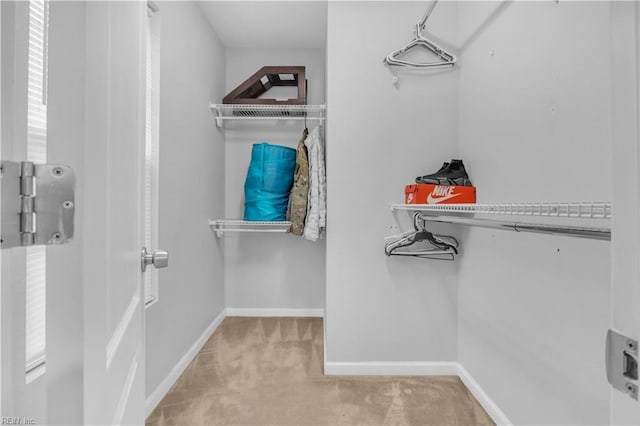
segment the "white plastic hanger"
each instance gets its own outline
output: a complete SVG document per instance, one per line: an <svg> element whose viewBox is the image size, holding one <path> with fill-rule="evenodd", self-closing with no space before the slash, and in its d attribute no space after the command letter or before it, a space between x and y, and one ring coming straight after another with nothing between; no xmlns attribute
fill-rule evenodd
<svg viewBox="0 0 640 426"><path fill-rule="evenodd" d="M440 260L454 260L457 253L458 241L453 237L433 234L427 230L425 220L421 217L419 212L414 214L414 230L402 234L394 237L390 237L391 241L385 245L385 254L388 256L408 256ZM423 246L408 250L404 249L413 245L418 242L424 242L429 243L432 248L428 249Z"/></svg>
<svg viewBox="0 0 640 426"><path fill-rule="evenodd" d="M427 11L421 20L416 24L415 37L410 43L400 49L393 51L382 61L389 66L401 66L415 68L429 68L450 66L451 68L455 65L457 60L455 56L425 37L422 33L424 30L428 19L438 2L437 0L431 2ZM415 62L398 58L416 46L421 46L428 49L442 60L433 62Z"/></svg>

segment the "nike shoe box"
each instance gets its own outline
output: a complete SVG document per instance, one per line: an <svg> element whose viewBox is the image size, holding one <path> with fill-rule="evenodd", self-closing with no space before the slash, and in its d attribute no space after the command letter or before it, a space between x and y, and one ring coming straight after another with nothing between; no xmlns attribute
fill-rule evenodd
<svg viewBox="0 0 640 426"><path fill-rule="evenodd" d="M413 184L405 186L405 204L463 204L476 202L476 188L472 186L451 186L427 184Z"/></svg>

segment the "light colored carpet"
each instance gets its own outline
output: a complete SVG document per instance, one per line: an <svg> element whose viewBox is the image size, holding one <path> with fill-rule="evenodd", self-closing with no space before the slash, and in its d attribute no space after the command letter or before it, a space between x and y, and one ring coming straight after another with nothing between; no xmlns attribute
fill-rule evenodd
<svg viewBox="0 0 640 426"><path fill-rule="evenodd" d="M492 421L459 379L453 376L323 376L323 334L322 318L255 318L231 317L226 318L176 383L147 420L147 425L342 425L492 425Z"/></svg>

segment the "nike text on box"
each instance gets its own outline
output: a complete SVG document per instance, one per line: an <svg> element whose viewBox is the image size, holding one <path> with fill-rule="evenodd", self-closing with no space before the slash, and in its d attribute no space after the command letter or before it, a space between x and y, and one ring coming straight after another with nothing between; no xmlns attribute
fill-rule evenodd
<svg viewBox="0 0 640 426"><path fill-rule="evenodd" d="M472 186L451 186L427 184L414 184L405 186L405 204L451 204L476 203L476 188Z"/></svg>

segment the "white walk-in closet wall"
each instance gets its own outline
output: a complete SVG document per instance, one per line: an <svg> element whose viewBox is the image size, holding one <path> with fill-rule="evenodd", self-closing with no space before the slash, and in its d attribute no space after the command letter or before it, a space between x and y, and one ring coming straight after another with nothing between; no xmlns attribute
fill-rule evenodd
<svg viewBox="0 0 640 426"><path fill-rule="evenodd" d="M159 302L146 309L146 377L147 409L162 398L190 360L194 349L205 342L200 341L215 320L224 311L224 262L222 250L206 227L210 216L224 215L224 137L216 128L208 106L210 100L224 97L224 47L199 7L193 2L160 2L157 15L160 21L160 109L159 246L164 247L171 253L171 266L159 274Z"/></svg>
<svg viewBox="0 0 640 426"><path fill-rule="evenodd" d="M312 19L326 20L326 45L311 45L293 32L284 44L278 31L250 27L254 44L227 37L230 23L261 22L233 11L232 2L204 4L161 2L160 246L172 252L172 266L160 274L160 302L147 310L147 408L158 402L225 314L302 314L325 315L325 372L331 374L458 374L460 365L495 404L494 419L521 424L608 424L610 412L610 390L603 370L604 337L611 318L611 247L610 242L439 225L436 230L456 235L463 245L455 262L385 257L383 237L394 232L389 203L402 202L404 186L417 176L437 170L444 160L462 158L478 191L478 202L612 201L613 84L611 4L596 2L441 2L428 22L428 33L458 54L460 65L451 71L393 72L382 64L383 57L410 40L413 26L425 11L426 2L327 2ZM326 143L327 150L328 224L326 240L314 243L285 234L216 235L207 228L208 219L241 218L244 181L252 143L266 141L295 147L303 127L298 123L234 123L218 129L208 103L221 103L223 96L264 65L305 65L309 82L308 103L327 104ZM262 2L249 2L240 7L246 12ZM274 10L286 10L286 3L272 3Z"/></svg>
<svg viewBox="0 0 640 426"><path fill-rule="evenodd" d="M609 391L603 364L604 339L610 316L610 243L563 237L457 227L463 251L454 264L426 260L385 258L381 243L391 216L385 206L402 198L401 188L416 176L436 169L451 157L463 158L478 192L478 203L611 200L611 76L609 4L573 2L503 3L439 3L429 22L429 32L459 53L459 67L454 72L400 73L399 88L391 86L391 73L378 63L384 55L406 42L409 23L423 12L424 4L330 3L328 22L328 160L330 218L327 245L327 368L342 372L369 367L419 372L444 371L448 361L459 361L513 423L568 424L608 423ZM362 41L361 28L375 28ZM351 196L358 190L358 203Z"/></svg>
<svg viewBox="0 0 640 426"><path fill-rule="evenodd" d="M612 201L612 83L611 32L610 3L597 2L543 2L539 3L464 3L458 9L458 44L462 47L460 75L460 155L468 162L482 202L551 201ZM524 234L469 228L461 235L466 253L460 260L459 295L458 359L514 423L559 424L607 424L609 420L609 388L604 370L604 337L611 321L611 242L547 235Z"/></svg>
<svg viewBox="0 0 640 426"><path fill-rule="evenodd" d="M238 233L226 235L223 239L225 260L225 284L227 313L239 315L271 312L275 315L321 315L324 308L325 264L325 240L310 242L301 237L285 234ZM225 123L225 213L227 218L241 218L244 210L244 182L249 164L252 145L261 141L296 148L304 128L304 121L289 122ZM266 38L262 47L227 47L226 52L226 93L230 92L264 65L304 65L308 84L307 103L312 105L325 104L325 49L316 47L300 48L270 47L273 43ZM307 125L310 130L319 123L308 120ZM253 45L262 42L253 39ZM265 95L272 98L273 92Z"/></svg>

